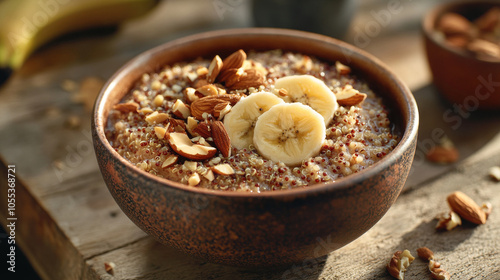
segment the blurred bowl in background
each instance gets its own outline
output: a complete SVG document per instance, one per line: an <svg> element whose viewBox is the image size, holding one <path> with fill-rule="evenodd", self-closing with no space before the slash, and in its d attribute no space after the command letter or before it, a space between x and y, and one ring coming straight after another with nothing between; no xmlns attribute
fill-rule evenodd
<svg viewBox="0 0 500 280"><path fill-rule="evenodd" d="M449 102L453 103L470 112L479 109L489 110L500 109L500 57L495 58L495 43L493 43L493 57L479 52L472 51L478 38L483 44L485 36L480 29L476 20L495 7L500 8L500 1L460 1L436 6L423 18L423 34L427 58L434 82L439 91ZM500 30L500 24L497 17L496 29L491 33L498 41ZM500 56L500 42L496 42L498 50ZM472 24L472 28L466 29L467 23Z"/></svg>
<svg viewBox="0 0 500 280"><path fill-rule="evenodd" d="M350 0L313 0L309 1L295 0L253 0L252 9L254 24L258 27L269 27L295 29L317 33L337 38L342 38L348 30L357 8L357 2Z"/></svg>

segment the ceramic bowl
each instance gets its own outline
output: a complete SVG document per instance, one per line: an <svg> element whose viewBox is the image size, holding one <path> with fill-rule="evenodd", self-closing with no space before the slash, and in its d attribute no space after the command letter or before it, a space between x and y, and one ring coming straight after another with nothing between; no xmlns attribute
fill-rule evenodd
<svg viewBox="0 0 500 280"><path fill-rule="evenodd" d="M418 115L416 104L409 89L376 58L343 42L320 35L293 30L252 28L215 31L196 35L172 41L141 54L129 62L114 74L104 87L96 102L92 123L93 136L96 154L103 177L112 195L125 214L139 227L160 242L211 262L242 266L268 266L295 263L322 256L347 244L366 232L382 217L395 201L403 187L411 166L417 139ZM260 193L248 193L213 191L191 187L152 175L137 168L117 153L106 139L104 131L110 110L133 86L143 73L156 70L166 64L193 59L200 56L210 58L217 54L227 55L240 48L247 50L265 50L280 49L308 54L332 62L338 60L351 66L355 74L364 79L384 98L397 128L401 133L401 142L384 159L363 171L332 183L291 190Z"/></svg>
<svg viewBox="0 0 500 280"><path fill-rule="evenodd" d="M455 2L439 5L434 8L424 17L422 25L424 41L428 64L432 73L433 81L441 94L450 102L462 108L461 110L474 111L478 109L492 110L496 110L500 109L500 61L489 61L477 58L473 54L463 51L459 48L452 47L444 43L444 39L436 31L436 27L443 14L450 12L457 13L473 21L486 12L489 8L496 7L500 7L500 1L467 1L463 2Z"/></svg>

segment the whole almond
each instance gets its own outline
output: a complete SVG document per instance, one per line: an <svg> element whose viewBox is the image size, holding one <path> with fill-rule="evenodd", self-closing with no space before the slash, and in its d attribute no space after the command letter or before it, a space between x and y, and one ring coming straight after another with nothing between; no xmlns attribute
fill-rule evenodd
<svg viewBox="0 0 500 280"><path fill-rule="evenodd" d="M207 96L194 101L191 105L191 115L195 118L199 120L204 120L203 114L205 113L213 115L213 111L215 106L220 103L226 103L227 101L223 99L220 99L218 95L213 95L215 96ZM225 95L221 95L221 97L223 96Z"/></svg>
<svg viewBox="0 0 500 280"><path fill-rule="evenodd" d="M223 61L223 65L221 71L222 72L223 72L228 69L234 68L238 68L242 67L247 57L246 53L241 49L226 57Z"/></svg>
<svg viewBox="0 0 500 280"><path fill-rule="evenodd" d="M236 83L244 73L244 69L242 68L229 68L219 74L218 79L219 82L223 82L227 84L227 83L232 84Z"/></svg>
<svg viewBox="0 0 500 280"><path fill-rule="evenodd" d="M470 21L461 15L454 13L449 12L443 15L439 21L437 28L441 31L447 36L459 35L459 34L463 35L472 36L472 25Z"/></svg>
<svg viewBox="0 0 500 280"><path fill-rule="evenodd" d="M243 75L240 76L238 80L233 83L226 82L226 86L234 90L243 89L247 89L251 87L257 88L261 85L263 85L265 81L265 77L262 74L262 73L254 69L245 69Z"/></svg>
<svg viewBox="0 0 500 280"><path fill-rule="evenodd" d="M207 138L212 136L211 128L209 124L205 122L200 122L193 130L193 132L198 134L200 136Z"/></svg>
<svg viewBox="0 0 500 280"><path fill-rule="evenodd" d="M468 196L460 191L456 191L447 197L447 201L451 209L458 214L464 219L476 224L486 224L486 215L484 211Z"/></svg>
<svg viewBox="0 0 500 280"><path fill-rule="evenodd" d="M459 154L458 150L454 147L444 146L435 146L428 151L426 155L427 160L428 160L435 163L443 164L447 164L456 162L459 158Z"/></svg>
<svg viewBox="0 0 500 280"><path fill-rule="evenodd" d="M242 96L234 94L225 94L221 95L215 96L209 98L215 98L220 99L226 101L227 101L233 106L240 100Z"/></svg>
<svg viewBox="0 0 500 280"><path fill-rule="evenodd" d="M113 109L117 110L123 113L135 112L138 110L139 106L137 103L132 101L133 102L121 103L114 105Z"/></svg>
<svg viewBox="0 0 500 280"><path fill-rule="evenodd" d="M211 125L212 133L212 137L214 141L214 143L217 148L222 154L225 157L229 157L231 153L231 144L230 139L226 130L223 123L220 121L213 121Z"/></svg>

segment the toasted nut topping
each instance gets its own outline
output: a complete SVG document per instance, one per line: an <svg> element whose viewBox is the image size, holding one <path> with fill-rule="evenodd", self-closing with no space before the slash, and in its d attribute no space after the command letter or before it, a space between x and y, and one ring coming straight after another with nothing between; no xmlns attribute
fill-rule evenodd
<svg viewBox="0 0 500 280"><path fill-rule="evenodd" d="M342 90L342 91L336 94L337 99L337 103L341 106L353 106L357 105L361 103L366 99L367 95L363 93L361 93L350 85L346 85Z"/></svg>
<svg viewBox="0 0 500 280"><path fill-rule="evenodd" d="M213 172L214 172L221 175L231 175L235 173L233 168L228 164L219 164L217 165L212 167Z"/></svg>
<svg viewBox="0 0 500 280"><path fill-rule="evenodd" d="M231 69L227 69L223 72L219 74L218 79L219 82L223 82L227 85L231 85L237 82L244 73L244 69L242 68L229 68Z"/></svg>
<svg viewBox="0 0 500 280"><path fill-rule="evenodd" d="M209 147L202 145L192 143L188 136L182 133L170 133L169 139L169 143L173 150L178 154L189 159L198 161L208 159L214 156L218 149L211 147Z"/></svg>
<svg viewBox="0 0 500 280"><path fill-rule="evenodd" d="M189 177L188 181L188 185L193 186L195 186L199 184L201 180L199 174L196 172L195 172Z"/></svg>
<svg viewBox="0 0 500 280"><path fill-rule="evenodd" d="M206 173L202 174L204 178L205 177L208 181L212 182L215 178L213 171L210 169L208 169Z"/></svg>
<svg viewBox="0 0 500 280"><path fill-rule="evenodd" d="M154 128L156 136L160 139L164 139L166 133L166 129L162 127L158 127L158 126Z"/></svg>
<svg viewBox="0 0 500 280"><path fill-rule="evenodd" d="M206 122L200 122L193 131L196 135L197 134L202 137L207 138L212 136L212 133L210 125Z"/></svg>
<svg viewBox="0 0 500 280"><path fill-rule="evenodd" d="M159 113L156 111L154 111L154 112L148 115L145 119L148 123L153 124L157 123L161 123L170 118L170 117L168 114L164 113Z"/></svg>
<svg viewBox="0 0 500 280"><path fill-rule="evenodd" d="M186 126L184 121L178 119L170 118L169 117L168 121L170 125L170 130L168 130L169 132L171 131L175 132L186 133Z"/></svg>
<svg viewBox="0 0 500 280"><path fill-rule="evenodd" d="M137 103L132 101L133 102L121 103L117 104L113 106L113 109L117 110L123 113L125 113L134 112L138 110L139 106Z"/></svg>
<svg viewBox="0 0 500 280"><path fill-rule="evenodd" d="M222 120L225 115L231 111L232 107L229 103L221 109L222 105L223 104L219 104L214 107L214 117L218 119L216 120Z"/></svg>
<svg viewBox="0 0 500 280"><path fill-rule="evenodd" d="M239 68L243 66L243 64L247 57L246 53L241 49L233 53L223 60L223 66L221 70L221 72L223 72L228 69L235 68Z"/></svg>
<svg viewBox="0 0 500 280"><path fill-rule="evenodd" d="M218 89L215 85L211 84L208 84L196 89L196 92L200 93L202 96L206 96L217 95L219 94L219 90Z"/></svg>
<svg viewBox="0 0 500 280"><path fill-rule="evenodd" d="M172 108L172 110L173 114L180 118L185 119L187 119L190 115L191 112L190 111L189 105L187 105L179 99L177 99Z"/></svg>
<svg viewBox="0 0 500 280"><path fill-rule="evenodd" d="M486 215L484 211L469 197L465 194L459 191L458 191L449 195L447 198L448 203L451 209L458 214L462 218L476 224L486 224Z"/></svg>
<svg viewBox="0 0 500 280"><path fill-rule="evenodd" d="M183 165L184 165L187 170L191 171L195 171L197 167L198 163L194 161L185 161Z"/></svg>
<svg viewBox="0 0 500 280"><path fill-rule="evenodd" d="M342 75L346 75L350 73L351 72L351 68L345 65L338 61L336 61L335 66L338 74Z"/></svg>
<svg viewBox="0 0 500 280"><path fill-rule="evenodd" d="M213 83L215 80L220 71L223 66L223 62L221 58L217 55L213 58L213 59L209 66L208 71L207 78L207 82L209 83Z"/></svg>
<svg viewBox="0 0 500 280"><path fill-rule="evenodd" d="M212 115L213 115L213 111L215 106L220 103L226 103L226 101L222 99L219 99L218 96L207 96L197 100L191 104L191 115L197 119L200 120L204 120L203 114L206 113Z"/></svg>
<svg viewBox="0 0 500 280"><path fill-rule="evenodd" d="M200 98L196 94L196 89L191 87L188 87L183 90L183 93L188 103L191 103Z"/></svg>
<svg viewBox="0 0 500 280"><path fill-rule="evenodd" d="M263 85L265 81L265 77L262 74L262 73L254 69L246 69L241 76L234 80L230 79L226 81L226 86L231 89L235 90L242 89L247 89L251 87L257 88L261 85Z"/></svg>
<svg viewBox="0 0 500 280"><path fill-rule="evenodd" d="M214 142L219 151L221 152L224 157L229 157L231 154L231 144L229 136L225 128L224 124L220 121L213 121L211 126L212 130L212 136L214 140Z"/></svg>
<svg viewBox="0 0 500 280"><path fill-rule="evenodd" d="M156 96L153 101L154 105L158 107L163 105L164 99L163 95L160 95L160 94Z"/></svg>
<svg viewBox="0 0 500 280"><path fill-rule="evenodd" d="M196 136L194 130L198 124L198 121L194 118L190 116L187 118L186 129L190 135L195 136Z"/></svg>
<svg viewBox="0 0 500 280"><path fill-rule="evenodd" d="M204 117L204 113L209 114L213 116L214 114L214 109L218 103L224 103L228 102L232 105L237 103L241 97L237 95L233 94L222 94L224 95L207 96L199 99L195 101L191 104L191 115L197 119L202 120L207 119Z"/></svg>
<svg viewBox="0 0 500 280"><path fill-rule="evenodd" d="M208 69L206 67L200 66L200 67L196 69L196 73L198 76L199 77L205 77L208 73Z"/></svg>
<svg viewBox="0 0 500 280"><path fill-rule="evenodd" d="M162 165L162 168L165 168L170 166L176 163L178 159L178 156L174 155L169 155L165 160Z"/></svg>
<svg viewBox="0 0 500 280"><path fill-rule="evenodd" d="M150 108L143 108L139 110L138 111L138 112L144 114L144 115L149 114L155 112Z"/></svg>

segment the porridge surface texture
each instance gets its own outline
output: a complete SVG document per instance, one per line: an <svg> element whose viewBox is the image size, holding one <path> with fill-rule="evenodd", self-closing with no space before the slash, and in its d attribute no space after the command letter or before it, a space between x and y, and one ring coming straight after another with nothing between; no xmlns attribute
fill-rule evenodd
<svg viewBox="0 0 500 280"><path fill-rule="evenodd" d="M111 145L118 153L140 169L155 175L185 184L190 187L229 191L259 192L297 188L334 181L362 170L377 162L394 149L400 139L388 118L388 112L381 99L369 88L367 84L350 73L348 66L329 63L301 54L273 50L264 52L250 51L239 71L254 69L262 78L260 84L241 88L228 86L230 82L211 81L214 61L202 58L166 66L156 72L145 73L136 85L110 113L106 131L106 135ZM223 103L216 114L203 114L202 119L188 118L191 103L205 96L198 89L216 89L216 94L232 95L243 98L254 93L265 91L279 96L287 94L274 87L275 81L282 77L307 74L322 80L331 91L338 96L348 88L367 95L363 102L352 106L340 105L333 115L332 119L326 126L326 136L318 153L295 166L288 166L281 162L273 161L261 156L253 144L239 150L232 146L227 157L219 148L212 157L196 161L179 155L169 143L169 133L186 133L194 145L217 147L214 142L215 134L204 137L191 130L202 123L210 124L215 121L223 121L225 113L230 114L231 104ZM181 115L178 100L182 101L182 107L187 107L186 115ZM214 126L207 125L210 134ZM206 85L216 86L211 88Z"/></svg>

